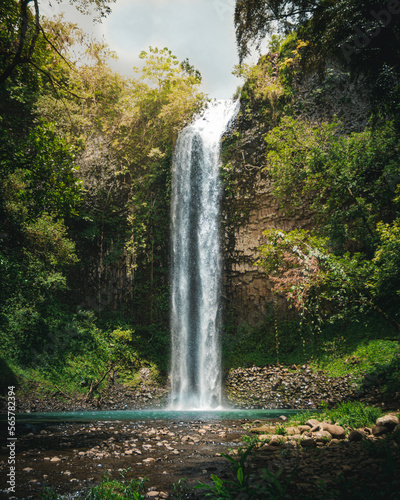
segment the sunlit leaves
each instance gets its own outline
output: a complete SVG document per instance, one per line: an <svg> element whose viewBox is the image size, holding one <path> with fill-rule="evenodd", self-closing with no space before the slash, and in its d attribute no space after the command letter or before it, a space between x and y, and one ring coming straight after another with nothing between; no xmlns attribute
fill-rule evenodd
<svg viewBox="0 0 400 500"><path fill-rule="evenodd" d="M286 209L301 207L307 207L322 233L330 238L330 244L339 251L350 250L361 250L372 253L377 240L375 225L379 220L391 217L396 208L394 197L395 180L400 174L398 159L400 152L400 143L390 123L374 131L368 129L361 133L355 133L348 136L341 135L339 123L322 123L313 125L286 116L266 137L267 149L267 168L274 182L274 192Z"/></svg>

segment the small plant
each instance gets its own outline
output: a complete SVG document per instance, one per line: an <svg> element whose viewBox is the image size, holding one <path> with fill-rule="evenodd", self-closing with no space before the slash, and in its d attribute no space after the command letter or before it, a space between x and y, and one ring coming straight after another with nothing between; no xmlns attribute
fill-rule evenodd
<svg viewBox="0 0 400 500"><path fill-rule="evenodd" d="M300 412L289 416L287 421L290 425L296 423L296 425L304 425L310 418L314 418L315 416L316 415L312 415L309 411L302 411Z"/></svg>
<svg viewBox="0 0 400 500"><path fill-rule="evenodd" d="M284 436L287 435L287 431L284 426L278 425L275 428L275 434Z"/></svg>
<svg viewBox="0 0 400 500"><path fill-rule="evenodd" d="M245 450L239 450L240 456L239 461L228 455L222 455L231 462L233 470L236 476L234 480L224 480L215 475L211 475L212 485L201 483L194 488L206 490L205 497L217 500L235 500L239 498L259 500L262 499L288 499L292 498L288 491L294 471L285 483L280 482L281 470L274 474L264 468L261 476L250 475L245 467L245 462L247 458L254 450L254 444Z"/></svg>
<svg viewBox="0 0 400 500"><path fill-rule="evenodd" d="M51 487L47 488L47 487L43 489L43 490L40 497L40 500L58 500L59 497L58 496L54 490Z"/></svg>
<svg viewBox="0 0 400 500"><path fill-rule="evenodd" d="M113 480L107 475L102 478L101 483L97 486L90 489L85 496L85 500L145 500L144 491L145 483L149 480L146 478L137 480L133 479L127 483L117 480Z"/></svg>
<svg viewBox="0 0 400 500"><path fill-rule="evenodd" d="M248 445L249 446L257 445L260 441L258 435L246 435L242 436L242 441Z"/></svg>
<svg viewBox="0 0 400 500"><path fill-rule="evenodd" d="M372 406L368 406L360 402L342 402L335 409L329 410L326 409L322 414L323 419L329 420L333 423L337 422L340 425L346 425L352 428L358 428L368 426L373 426L378 418L382 416L381 410Z"/></svg>
<svg viewBox="0 0 400 500"><path fill-rule="evenodd" d="M173 488L171 494L171 498L174 500L182 500L188 497L188 496L191 492L191 489L188 484L186 478L180 478L177 482L173 484Z"/></svg>

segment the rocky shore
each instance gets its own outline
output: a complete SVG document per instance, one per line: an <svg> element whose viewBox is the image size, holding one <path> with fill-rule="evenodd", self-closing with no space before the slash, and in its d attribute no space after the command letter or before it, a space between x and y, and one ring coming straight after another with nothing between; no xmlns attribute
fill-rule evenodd
<svg viewBox="0 0 400 500"><path fill-rule="evenodd" d="M351 374L341 377L329 377L321 371L315 371L308 365L276 365L232 369L226 374L224 385L225 403L229 406L252 409L269 409L274 408L291 409L307 409L318 408L322 402L331 407L342 401L356 400L377 405L388 410L394 409L400 406L400 394L394 395L390 400L386 400L379 391L379 384L375 385L370 381L371 375L366 376L362 385L358 384L356 376ZM169 382L157 383L144 379L134 389L115 383L111 384L107 389L92 397L86 395L70 396L59 389L41 396L34 389L21 393L18 399L18 413L30 412L104 410L160 408L168 404ZM0 406L0 411L4 411L5 399Z"/></svg>
<svg viewBox="0 0 400 500"><path fill-rule="evenodd" d="M226 392L229 402L233 404L250 408L289 408L304 409L318 407L322 401L329 405L333 405L347 399L352 399L360 395L353 375L335 378L326 376L322 371L315 372L307 365L299 366L268 365L264 367L239 368L230 371L226 380Z"/></svg>
<svg viewBox="0 0 400 500"><path fill-rule="evenodd" d="M97 484L106 472L116 479L129 470L129 478L148 477L146 498L184 498L203 499L205 494L191 488L199 481L210 484L213 473L225 481L237 480L230 463L220 455L227 453L239 460L240 452L252 442L254 449L247 462L246 469L250 483L256 486L268 477L279 477L279 486L287 487L292 499L341 498L386 499L389 490L391 499L400 498L398 473L400 469L400 429L397 417L400 411L400 402L395 398L388 402L381 398L378 389L370 385L360 389L354 376L332 378L305 365L301 366L267 365L269 366L232 369L225 378L225 394L230 405L247 408L279 408L312 409L324 401L328 406L344 401L363 400L390 413L372 427L357 429L317 420L318 414L303 424L293 422L289 424L284 416L277 421L178 421L58 423L18 424L18 467L21 487L18 499L38 499L44 487L52 487L58 493L74 495L78 492ZM169 384L157 384L144 378L135 388L128 388L116 383L90 399L87 395L72 397L58 389L45 397L36 396L34 390L18 396L17 413L33 413L51 411L163 408L168 400ZM176 497L173 492L182 477L187 479L188 488L186 496ZM5 447L0 451L0 471L7 468L7 451Z"/></svg>

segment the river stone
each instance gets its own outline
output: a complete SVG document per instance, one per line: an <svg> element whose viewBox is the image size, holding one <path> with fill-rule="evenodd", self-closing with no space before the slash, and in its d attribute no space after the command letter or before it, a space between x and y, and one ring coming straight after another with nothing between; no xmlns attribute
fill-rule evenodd
<svg viewBox="0 0 400 500"><path fill-rule="evenodd" d="M52 457L50 460L50 462L58 462L62 460L58 457Z"/></svg>
<svg viewBox="0 0 400 500"><path fill-rule="evenodd" d="M309 437L305 437L305 438L300 441L302 442L300 442L303 447L312 448L312 447L316 447L316 442L313 438Z"/></svg>
<svg viewBox="0 0 400 500"><path fill-rule="evenodd" d="M381 436L386 434L390 431L389 430L386 426L381 425L377 425L372 428L372 434L375 436Z"/></svg>
<svg viewBox="0 0 400 500"><path fill-rule="evenodd" d="M333 424L329 424L323 421L320 425L320 429L324 430L329 432L333 438L339 439L343 439L346 437L346 433L344 428L338 425Z"/></svg>
<svg viewBox="0 0 400 500"><path fill-rule="evenodd" d="M400 422L398 418L396 416L392 415L386 415L382 417L381 417L376 420L376 426L382 426L386 427L389 431L393 431L395 428Z"/></svg>
<svg viewBox="0 0 400 500"><path fill-rule="evenodd" d="M299 431L297 427L288 427L285 429L287 434L289 435L293 435L298 434ZM308 426L307 429L309 430Z"/></svg>
<svg viewBox="0 0 400 500"><path fill-rule="evenodd" d="M351 430L348 437L349 441L361 441L366 434L365 433L365 432L358 430Z"/></svg>
<svg viewBox="0 0 400 500"><path fill-rule="evenodd" d="M271 433L271 427L265 425L263 426L251 428L249 430L250 432L258 434L264 434Z"/></svg>
<svg viewBox="0 0 400 500"><path fill-rule="evenodd" d="M288 438L289 441L299 442L300 441L303 439L303 436L299 434L293 434L295 435L290 435Z"/></svg>
<svg viewBox="0 0 400 500"><path fill-rule="evenodd" d="M314 419L309 419L306 423L307 426L311 428L313 428L320 425L320 422L318 420Z"/></svg>
<svg viewBox="0 0 400 500"><path fill-rule="evenodd" d="M269 443L270 446L280 446L282 443L284 441L282 436L276 435L272 435L270 440Z"/></svg>
<svg viewBox="0 0 400 500"><path fill-rule="evenodd" d="M328 431L324 430L320 430L320 431L313 433L312 437L317 441L315 442L323 443L327 443L332 440L332 436Z"/></svg>
<svg viewBox="0 0 400 500"><path fill-rule="evenodd" d="M157 491L150 491L146 493L149 498L154 498L159 496L159 492Z"/></svg>
<svg viewBox="0 0 400 500"><path fill-rule="evenodd" d="M304 432L308 432L310 431L310 427L307 425L299 425L297 428L299 433L300 432L302 435Z"/></svg>

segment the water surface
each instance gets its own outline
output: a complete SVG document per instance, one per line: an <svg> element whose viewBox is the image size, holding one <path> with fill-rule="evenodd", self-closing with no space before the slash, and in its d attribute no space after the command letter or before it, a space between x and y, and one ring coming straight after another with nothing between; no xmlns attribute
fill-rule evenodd
<svg viewBox="0 0 400 500"><path fill-rule="evenodd" d="M173 421L196 421L237 420L276 419L283 415L288 416L292 414L298 413L298 410L276 409L262 410L229 409L210 411L174 411L173 410L115 410L95 411L61 412L31 413L18 414L16 418L17 423L64 422L119 421L164 421L168 422Z"/></svg>

